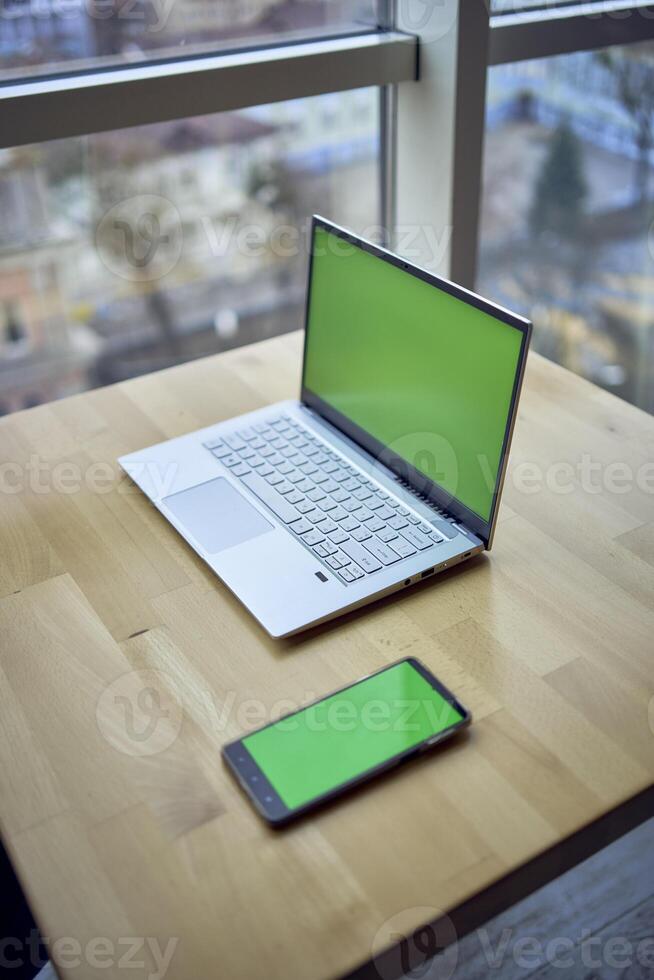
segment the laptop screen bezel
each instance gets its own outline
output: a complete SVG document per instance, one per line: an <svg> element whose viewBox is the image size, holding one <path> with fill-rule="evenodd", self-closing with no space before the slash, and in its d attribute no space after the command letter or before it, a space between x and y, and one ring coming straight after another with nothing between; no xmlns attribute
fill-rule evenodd
<svg viewBox="0 0 654 980"><path fill-rule="evenodd" d="M482 539L487 549L491 547L501 496L532 329L530 321L499 306L462 287L432 273L365 239L315 214L312 219L304 322L305 330L300 401L377 459L383 454L383 465L398 479L439 507L443 508ZM388 456L387 447L379 440L326 402L305 385L313 263L316 231L319 227L347 242L373 255L514 328L521 332L521 343L501 451L497 477L493 490L489 519L485 520L402 457Z"/></svg>

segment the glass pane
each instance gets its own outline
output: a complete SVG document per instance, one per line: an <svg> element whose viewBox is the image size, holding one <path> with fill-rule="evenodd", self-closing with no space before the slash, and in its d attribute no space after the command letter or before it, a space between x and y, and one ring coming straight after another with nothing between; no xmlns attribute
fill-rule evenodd
<svg viewBox="0 0 654 980"><path fill-rule="evenodd" d="M364 89L215 115L0 151L0 412L7 412L291 330L303 323L309 219L314 211L367 235L379 224L379 90Z"/></svg>
<svg viewBox="0 0 654 980"><path fill-rule="evenodd" d="M377 0L3 0L0 15L0 69L3 79L30 76L44 72L82 70L108 65L143 62L157 58L213 52L232 48L361 31L377 25Z"/></svg>
<svg viewBox="0 0 654 980"><path fill-rule="evenodd" d="M535 325L533 341L535 349L650 412L654 411L654 169L654 46L649 43L595 53L581 53L493 68L489 73L480 258L479 289L501 303L531 316Z"/></svg>

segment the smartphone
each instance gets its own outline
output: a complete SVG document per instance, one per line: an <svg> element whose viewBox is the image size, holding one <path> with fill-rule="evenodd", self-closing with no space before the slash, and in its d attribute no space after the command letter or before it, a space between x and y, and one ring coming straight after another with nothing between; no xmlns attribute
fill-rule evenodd
<svg viewBox="0 0 654 980"><path fill-rule="evenodd" d="M223 757L260 815L273 825L281 825L435 746L471 723L471 714L417 658L405 658L273 722L223 747Z"/></svg>

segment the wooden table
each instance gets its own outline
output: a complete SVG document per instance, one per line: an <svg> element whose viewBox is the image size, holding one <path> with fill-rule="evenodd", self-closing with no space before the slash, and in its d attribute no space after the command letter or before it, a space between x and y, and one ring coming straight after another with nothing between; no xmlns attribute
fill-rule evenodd
<svg viewBox="0 0 654 980"><path fill-rule="evenodd" d="M117 468L118 455L297 393L301 337L291 335L14 415L0 423L4 491L0 496L0 818L3 837L45 937L69 937L58 949L62 977L123 977L119 956L145 963L129 976L158 976L151 948L173 951L168 978L333 978L375 959L367 972L386 980L425 945L408 943L377 956L428 921L440 921L438 938L467 930L654 813L654 419L532 354L494 552L396 599L382 602L291 642L272 641ZM467 738L285 831L271 831L259 820L219 761L220 746L287 700L298 704L410 653L421 658L472 708L475 722ZM591 468L586 490L571 470L587 455ZM72 966L79 942L83 967ZM130 952L128 936L142 939Z"/></svg>

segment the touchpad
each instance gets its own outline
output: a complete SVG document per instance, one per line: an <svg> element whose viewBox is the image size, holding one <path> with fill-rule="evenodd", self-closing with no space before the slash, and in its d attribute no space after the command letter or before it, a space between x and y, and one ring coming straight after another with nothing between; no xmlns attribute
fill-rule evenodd
<svg viewBox="0 0 654 980"><path fill-rule="evenodd" d="M224 478L217 478L169 496L162 501L174 516L195 539L205 552L212 554L239 544L273 529L273 525L267 520Z"/></svg>

